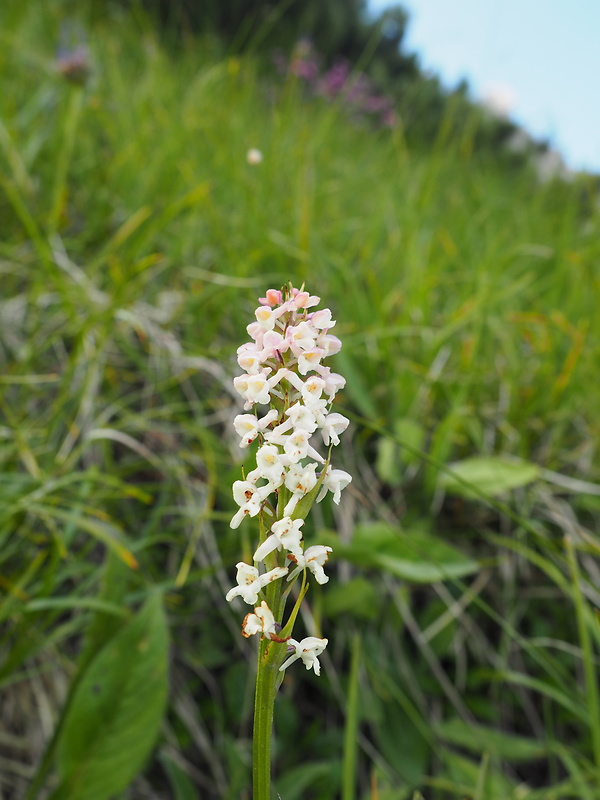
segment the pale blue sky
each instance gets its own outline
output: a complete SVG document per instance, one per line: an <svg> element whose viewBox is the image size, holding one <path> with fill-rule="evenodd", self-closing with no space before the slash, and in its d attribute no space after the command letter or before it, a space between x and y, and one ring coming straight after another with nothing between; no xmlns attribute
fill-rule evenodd
<svg viewBox="0 0 600 800"><path fill-rule="evenodd" d="M510 116L537 137L548 137L572 169L588 169L600 172L600 0L406 0L400 3L411 13L405 49L419 54L421 66L438 74L446 86L452 87L463 77L467 78L474 98L482 99L490 94L510 105ZM384 0L369 0L371 9L378 10L393 4Z"/></svg>

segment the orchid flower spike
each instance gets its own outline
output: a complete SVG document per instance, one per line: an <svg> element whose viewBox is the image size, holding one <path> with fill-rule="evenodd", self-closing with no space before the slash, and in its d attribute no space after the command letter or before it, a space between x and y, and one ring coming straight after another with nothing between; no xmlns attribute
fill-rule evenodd
<svg viewBox="0 0 600 800"><path fill-rule="evenodd" d="M246 638L258 633L276 649L285 639L278 638L277 631L281 630L286 594L269 587L271 583L287 575L290 581L307 568L321 585L330 580L323 570L332 548L319 544L304 549L302 526L311 506L330 492L336 504L340 502L341 492L352 480L349 474L331 465L331 451L349 424L348 419L332 409L336 394L345 384L345 379L323 362L339 352L343 342L329 331L337 324L329 308L317 309L320 298L290 285L281 290L268 288L246 329L251 339L237 348L237 362L242 372L233 381L242 411L233 421L239 447L245 450L255 443L256 465L233 484L233 498L238 508L229 525L236 529L246 517L259 519L264 538L256 547L253 557L255 566L241 562L237 564L237 584L225 594L228 602L239 596L255 609L244 618L242 633ZM280 669L299 659L318 675L320 670L318 657L328 642L325 638L308 637L299 641L289 638L293 650ZM260 572L265 561L272 569Z"/></svg>

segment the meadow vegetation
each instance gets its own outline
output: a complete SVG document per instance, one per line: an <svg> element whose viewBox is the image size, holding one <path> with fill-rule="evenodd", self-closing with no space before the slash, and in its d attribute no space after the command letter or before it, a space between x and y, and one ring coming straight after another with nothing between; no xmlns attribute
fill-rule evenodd
<svg viewBox="0 0 600 800"><path fill-rule="evenodd" d="M163 798L221 800L249 797L254 643L240 639L238 611L225 602L242 549L251 556L249 526L231 531L232 485L244 463L231 422L242 405L232 386L237 352L259 297L268 287L303 283L333 309L343 347L334 367L349 380L335 407L353 420L335 461L355 477L338 508L324 502L307 524L306 540L334 544L328 586L311 586L304 623L310 632L326 625L330 642L320 679L300 669L287 676L276 706L275 785L283 800L352 798L456 800L592 800L600 795L600 707L598 702L600 469L598 464L600 211L592 178L539 183L532 168L506 153L474 146L486 118L480 111L450 101L433 143L349 117L342 104L306 96L300 80L270 76L257 55L232 56L213 38L189 38L169 48L139 11L117 11L86 29L91 69L86 83L70 83L56 66L56 47L66 15L62 2L0 4L0 629L0 797L75 800ZM262 151L262 163L247 163L250 147Z"/></svg>

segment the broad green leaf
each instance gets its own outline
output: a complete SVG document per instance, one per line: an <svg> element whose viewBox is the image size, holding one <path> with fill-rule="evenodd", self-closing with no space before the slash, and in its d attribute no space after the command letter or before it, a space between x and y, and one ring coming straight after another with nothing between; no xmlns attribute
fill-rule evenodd
<svg viewBox="0 0 600 800"><path fill-rule="evenodd" d="M469 499L479 498L482 494L491 497L500 495L510 490L524 486L536 480L540 474L540 470L538 466L530 462L511 459L499 456L469 458L449 465L453 473L446 473L440 476L440 482L449 494L453 494Z"/></svg>
<svg viewBox="0 0 600 800"><path fill-rule="evenodd" d="M78 667L83 670L100 650L116 633L123 623L123 619L117 619L106 610L99 607L86 628L84 642ZM99 600L100 601L123 610L123 602L130 572L126 564L111 550L107 549L105 555Z"/></svg>
<svg viewBox="0 0 600 800"><path fill-rule="evenodd" d="M352 540L349 544L343 543L334 533L326 532L320 536L320 540L327 539L324 544L331 544L334 548L334 556L344 558L360 566L380 569L409 581L427 583L461 577L478 571L479 567L476 561L468 557L441 539L419 530L401 530L382 523L376 522L357 527Z"/></svg>
<svg viewBox="0 0 600 800"><path fill-rule="evenodd" d="M489 727L473 724L468 724L458 718L454 718L436 726L436 733L446 742L463 747L477 753L486 752L516 762L540 758L546 754L548 750L547 743L510 733L506 733Z"/></svg>
<svg viewBox="0 0 600 800"><path fill-rule="evenodd" d="M142 767L156 741L163 715L167 694L168 633L160 596L154 593L149 599L143 609L106 644L93 660L76 689L66 716L57 754L57 760L61 783L53 795L53 800L106 800L126 788Z"/></svg>

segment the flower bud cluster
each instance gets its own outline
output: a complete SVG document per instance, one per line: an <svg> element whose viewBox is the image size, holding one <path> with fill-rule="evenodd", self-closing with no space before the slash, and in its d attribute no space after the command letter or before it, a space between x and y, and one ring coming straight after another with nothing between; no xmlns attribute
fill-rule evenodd
<svg viewBox="0 0 600 800"><path fill-rule="evenodd" d="M229 524L236 529L245 517L259 517L268 527L267 534L254 553L254 562L260 564L266 560L279 565L261 574L257 568L243 563L238 564L238 585L227 594L227 601L239 596L251 605L256 604L261 589L286 574L289 582L307 567L321 585L329 580L323 568L332 549L318 544L304 549L301 528L311 505L331 491L335 504L339 503L341 492L352 480L346 471L332 468L328 454L350 422L347 418L330 410L337 391L345 385L345 379L321 362L340 351L341 341L329 332L336 324L329 309L313 310L321 298L291 287L283 290L268 290L255 312L256 320L246 327L252 340L238 348L238 364L246 372L234 379L234 386L245 402L244 413L234 418L234 427L240 438L240 448L246 448L257 439L256 468L233 484L233 497L239 508ZM244 621L243 633L246 637L255 633L277 640L277 624L264 600ZM327 640L310 637L299 643L291 639L296 653L284 666L299 657L319 674L318 654L325 648Z"/></svg>

